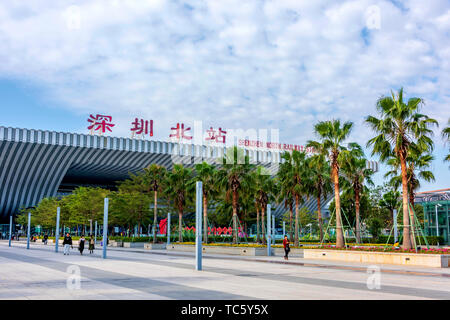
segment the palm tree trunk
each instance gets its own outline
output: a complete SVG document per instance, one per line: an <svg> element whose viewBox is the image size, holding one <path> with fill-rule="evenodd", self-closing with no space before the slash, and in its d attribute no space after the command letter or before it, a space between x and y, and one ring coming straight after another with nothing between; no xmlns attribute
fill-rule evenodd
<svg viewBox="0 0 450 320"><path fill-rule="evenodd" d="M410 223L408 205L408 192L406 162L404 156L400 153L400 159L402 179L402 187L403 221L403 243L402 245L403 249L408 250L412 248L410 233Z"/></svg>
<svg viewBox="0 0 450 320"><path fill-rule="evenodd" d="M157 216L157 191L155 191L154 194L154 214L153 231L153 243L156 243L156 234Z"/></svg>
<svg viewBox="0 0 450 320"><path fill-rule="evenodd" d="M233 244L237 244L237 205L237 192L235 191L233 191Z"/></svg>
<svg viewBox="0 0 450 320"><path fill-rule="evenodd" d="M266 207L262 206L261 211L261 220L262 234L261 239L262 237L262 243L264 244L266 243L265 232L265 218L264 220L265 214L265 208Z"/></svg>
<svg viewBox="0 0 450 320"><path fill-rule="evenodd" d="M205 194L203 197L203 216L204 222L203 220L204 228L204 242L207 243L208 243L208 233L207 216L207 208L208 202L207 197Z"/></svg>
<svg viewBox="0 0 450 320"><path fill-rule="evenodd" d="M179 237L178 241L181 242L182 242L182 213L183 215L182 211L179 211Z"/></svg>
<svg viewBox="0 0 450 320"><path fill-rule="evenodd" d="M359 189L357 188L355 188L355 200L356 218L356 243L360 244L360 198Z"/></svg>
<svg viewBox="0 0 450 320"><path fill-rule="evenodd" d="M335 200L336 214L336 247L339 248L343 248L345 244L344 241L343 231L342 227L341 210L340 198L339 189L339 175L338 166L336 162L335 161L332 165L332 174L334 181Z"/></svg>
<svg viewBox="0 0 450 320"><path fill-rule="evenodd" d="M299 213L298 206L299 200L297 194L295 197L295 231L294 246L298 247L299 245Z"/></svg>
<svg viewBox="0 0 450 320"><path fill-rule="evenodd" d="M320 194L317 199L318 213L319 232L320 242L322 242L323 238L323 226L321 210L321 203Z"/></svg>
<svg viewBox="0 0 450 320"><path fill-rule="evenodd" d="M260 212L258 208L256 208L257 214L257 237L256 242L259 243L260 243Z"/></svg>
<svg viewBox="0 0 450 320"><path fill-rule="evenodd" d="M289 215L290 231L290 242L292 243L294 242L294 238L293 223L293 207L292 202L291 200L289 205L290 209Z"/></svg>

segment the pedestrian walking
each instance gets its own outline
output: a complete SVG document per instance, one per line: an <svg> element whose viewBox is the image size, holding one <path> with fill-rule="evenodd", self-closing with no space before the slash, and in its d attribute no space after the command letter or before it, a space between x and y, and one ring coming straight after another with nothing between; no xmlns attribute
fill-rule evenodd
<svg viewBox="0 0 450 320"><path fill-rule="evenodd" d="M72 239L69 233L68 232L64 238L63 242L64 250L64 255L69 255L69 251L72 246Z"/></svg>
<svg viewBox="0 0 450 320"><path fill-rule="evenodd" d="M90 254L92 254L95 248L95 242L93 236L92 238L92 234L90 237L89 244L89 248Z"/></svg>
<svg viewBox="0 0 450 320"><path fill-rule="evenodd" d="M83 254L85 243L85 239L83 235L82 235L79 240L79 245L78 249L79 249L81 255Z"/></svg>
<svg viewBox="0 0 450 320"><path fill-rule="evenodd" d="M45 246L46 245L47 245L48 240L48 236L46 233L43 238Z"/></svg>
<svg viewBox="0 0 450 320"><path fill-rule="evenodd" d="M284 236L283 245L285 253L284 259L287 260L288 260L288 255L290 251L289 241L287 235Z"/></svg>

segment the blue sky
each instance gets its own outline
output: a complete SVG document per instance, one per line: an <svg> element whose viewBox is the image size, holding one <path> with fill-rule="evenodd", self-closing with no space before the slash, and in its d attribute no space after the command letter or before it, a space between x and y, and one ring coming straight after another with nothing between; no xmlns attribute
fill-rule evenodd
<svg viewBox="0 0 450 320"><path fill-rule="evenodd" d="M211 126L232 129L280 129L280 142L303 144L309 139L313 139L312 128L317 121L338 118L355 122L355 128L349 140L364 145L373 134L364 124L364 117L375 112L376 99L403 86L408 97L419 96L426 101L423 112L438 120L442 128L450 117L450 3L446 0L371 1L299 0L204 0L182 1L148 0L94 0L28 1L3 1L0 5L0 125L87 133L87 119L90 113L111 115L116 126L112 135L129 136L130 123L136 117L155 120L155 138L166 140L172 126L181 121L192 126L193 121L202 121L205 130ZM450 187L450 169L442 160L448 150L436 130L434 171L438 180L433 184L423 183L422 191ZM377 174L376 182L382 182L381 174Z"/></svg>

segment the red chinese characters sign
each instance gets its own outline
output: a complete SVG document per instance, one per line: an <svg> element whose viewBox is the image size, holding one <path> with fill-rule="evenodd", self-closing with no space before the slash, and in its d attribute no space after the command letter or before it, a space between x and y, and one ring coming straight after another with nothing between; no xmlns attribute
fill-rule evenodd
<svg viewBox="0 0 450 320"><path fill-rule="evenodd" d="M132 126L131 131L134 137L134 134L141 135L149 135L151 138L153 135L153 120L147 120L135 118L135 122L132 122Z"/></svg>
<svg viewBox="0 0 450 320"><path fill-rule="evenodd" d="M191 128L190 127L186 128L184 127L184 123L177 123L176 127L171 127L171 129L173 133L169 135L169 138L174 138L179 141L180 140L192 140L192 136L188 136L187 137L186 132L191 130Z"/></svg>
<svg viewBox="0 0 450 320"><path fill-rule="evenodd" d="M112 123L112 117L110 116L97 114L95 117L91 114L87 121L92 124L87 128L92 131L90 132L92 133L95 131L100 131L101 134L106 132L107 129L110 132L112 132L111 128L115 126L116 125Z"/></svg>
<svg viewBox="0 0 450 320"><path fill-rule="evenodd" d="M208 135L209 136L204 139L207 141L215 142L225 144L226 138L226 134L227 132L223 130L219 126L219 130L217 131L212 128L211 126L209 130L207 130Z"/></svg>

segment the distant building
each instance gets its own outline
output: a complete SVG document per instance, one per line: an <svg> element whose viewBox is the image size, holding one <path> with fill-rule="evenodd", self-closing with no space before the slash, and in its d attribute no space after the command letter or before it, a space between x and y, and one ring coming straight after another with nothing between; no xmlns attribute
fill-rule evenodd
<svg viewBox="0 0 450 320"><path fill-rule="evenodd" d="M446 244L450 243L449 235L450 233L450 188L442 189L430 191L420 192L416 194L415 203L423 205L424 213L424 219L425 235L434 236L438 235L443 237Z"/></svg>

